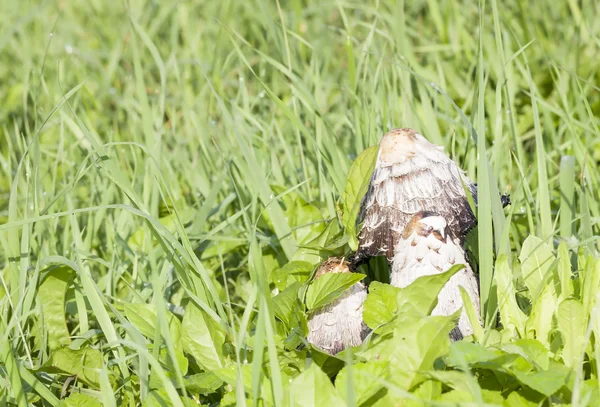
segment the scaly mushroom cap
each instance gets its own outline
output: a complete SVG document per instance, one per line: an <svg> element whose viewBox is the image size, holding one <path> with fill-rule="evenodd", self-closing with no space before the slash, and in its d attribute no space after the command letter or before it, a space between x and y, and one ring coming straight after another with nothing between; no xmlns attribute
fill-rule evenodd
<svg viewBox="0 0 600 407"><path fill-rule="evenodd" d="M310 343L328 353L333 355L347 348L357 346L361 344L370 331L362 319L363 305L367 295L367 290L364 283L358 282L346 290L334 301L316 310L311 314L308 320L309 333L307 338ZM328 273L351 273L348 261L335 257L331 257L323 262L316 270L315 280Z"/></svg>
<svg viewBox="0 0 600 407"><path fill-rule="evenodd" d="M436 213L422 211L413 216L400 237L395 249L395 254L392 261L390 281L391 285L402 288L407 286L422 276L439 274L446 271L456 264L464 264L465 268L453 275L439 293L437 306L432 310L432 315L451 315L463 306L459 286L465 288L479 316L480 307L478 279L465 259L464 249L449 236L447 222L445 218ZM473 329L463 308L457 326L451 333L452 340L458 340L473 333Z"/></svg>
<svg viewBox="0 0 600 407"><path fill-rule="evenodd" d="M331 257L321 263L317 269L315 273L315 279L327 273L347 273L351 272L349 267L350 263L343 258L335 257Z"/></svg>
<svg viewBox="0 0 600 407"><path fill-rule="evenodd" d="M447 219L450 235L461 242L469 231L476 225L476 219L468 203L463 184L468 188L476 200L476 186L455 163L444 152L442 147L432 144L420 134L410 128L390 130L381 140L377 159L368 190L362 201L358 221L364 221L358 237L359 244L354 263L370 257L384 255L391 261L394 251L394 246L411 217L422 210L434 210Z"/></svg>

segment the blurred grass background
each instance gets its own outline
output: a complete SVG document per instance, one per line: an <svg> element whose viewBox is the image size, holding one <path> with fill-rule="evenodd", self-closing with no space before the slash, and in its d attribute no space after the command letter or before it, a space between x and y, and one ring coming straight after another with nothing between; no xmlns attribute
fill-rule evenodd
<svg viewBox="0 0 600 407"><path fill-rule="evenodd" d="M523 240L531 233L552 244L561 239L593 255L598 248L600 131L597 57L600 45L600 7L593 1L393 1L176 1L78 2L25 0L0 4L0 253L3 342L9 339L15 356L39 367L48 357L40 348L45 333L31 331L31 322L44 306L34 301L43 269L50 264L66 264L78 271L68 311L70 332L80 336L92 331L113 344L123 337L111 307L124 302L166 303L182 314L186 298L208 306L214 317L238 328L249 300L268 303L270 274L293 259L316 259L304 245L324 230L328 220L335 219L351 161L392 127L412 127L446 150L484 189L480 203L479 256L484 301L492 285L493 253L520 251ZM510 192L512 203L507 219L492 197L499 192ZM301 197L293 211L283 200L291 191ZM125 375L124 352L113 355Z"/></svg>

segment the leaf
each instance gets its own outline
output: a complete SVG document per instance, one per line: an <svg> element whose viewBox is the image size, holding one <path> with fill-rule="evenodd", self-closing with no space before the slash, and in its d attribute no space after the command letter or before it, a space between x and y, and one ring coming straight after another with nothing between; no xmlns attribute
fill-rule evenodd
<svg viewBox="0 0 600 407"><path fill-rule="evenodd" d="M291 261L275 271L271 274L273 282L279 290L284 290L289 285L297 281L306 281L306 280L314 268L313 264L305 261Z"/></svg>
<svg viewBox="0 0 600 407"><path fill-rule="evenodd" d="M589 258L582 283L582 292L583 315L587 316L591 314L596 304L598 291L600 286L600 259Z"/></svg>
<svg viewBox="0 0 600 407"><path fill-rule="evenodd" d="M558 248L558 274L560 282L561 291L559 297L560 300L562 300L572 296L574 291L573 288L571 264L569 252L567 244L565 242L561 242Z"/></svg>
<svg viewBox="0 0 600 407"><path fill-rule="evenodd" d="M341 396L349 403L348 396L348 386L351 386L355 399L355 404L359 406L364 403L385 387L381 380L385 380L389 373L389 363L386 361L370 361L366 363L359 363L343 368L338 374L335 381L335 386Z"/></svg>
<svg viewBox="0 0 600 407"><path fill-rule="evenodd" d="M298 320L293 316L301 310L299 301L298 300L298 292L302 284L299 282L295 282L273 298L273 310L275 317L285 324L288 329L292 327L290 322Z"/></svg>
<svg viewBox="0 0 600 407"><path fill-rule="evenodd" d="M539 404L528 400L516 392L511 392L513 393L510 393L506 400L506 404L504 404L508 407L537 407L538 405Z"/></svg>
<svg viewBox="0 0 600 407"><path fill-rule="evenodd" d="M358 243L356 233L356 220L359 212L362 199L367 191L376 162L379 146L371 146L362 152L355 160L349 170L344 191L342 195L342 208L343 212L342 219L342 223L349 240L348 243L353 252L358 248Z"/></svg>
<svg viewBox="0 0 600 407"><path fill-rule="evenodd" d="M58 407L102 407L102 403L95 397L82 393L73 392L66 398L60 401Z"/></svg>
<svg viewBox="0 0 600 407"><path fill-rule="evenodd" d="M140 251L144 249L147 235L146 226L142 226L135 231L129 238L127 241L128 246L135 251ZM177 216L173 213L158 219L161 225L171 233L175 233L178 221ZM180 219L183 224L190 222L194 217L196 213L196 210L191 208L187 208L180 211L179 212ZM154 241L154 237L150 238Z"/></svg>
<svg viewBox="0 0 600 407"><path fill-rule="evenodd" d="M214 392L222 386L224 382L217 376L212 372L205 372L185 377L185 386L188 392L200 394L209 394Z"/></svg>
<svg viewBox="0 0 600 407"><path fill-rule="evenodd" d="M48 361L44 364L43 371L50 372L59 372L70 376L77 375L78 379L90 386L95 388L99 388L99 379L100 381L99 371L103 366L103 357L101 352L92 348L86 347L79 350L73 350L69 348L60 348L55 350L51 353Z"/></svg>
<svg viewBox="0 0 600 407"><path fill-rule="evenodd" d="M358 273L327 273L312 281L306 293L306 305L309 311L316 308L321 307L331 302L341 295L344 291L352 286L366 277L366 275Z"/></svg>
<svg viewBox="0 0 600 407"><path fill-rule="evenodd" d="M432 370L423 373L428 377L436 380L455 390L470 392L470 388L468 382L468 377L466 373L458 370Z"/></svg>
<svg viewBox="0 0 600 407"><path fill-rule="evenodd" d="M565 365L572 368L581 365L584 351L587 325L587 314L584 314L583 305L578 301L574 299L568 299L561 302L558 306L556 316L558 328L563 339L563 348L561 354Z"/></svg>
<svg viewBox="0 0 600 407"><path fill-rule="evenodd" d="M463 286L459 286L459 289L463 303L463 307L467 315L469 321L473 329L473 337L475 341L479 341L483 340L484 336L484 331L481 325L478 314L470 297L466 291Z"/></svg>
<svg viewBox="0 0 600 407"><path fill-rule="evenodd" d="M506 255L503 254L498 256L496 263L494 276L497 286L497 294L500 317L500 321L505 329L509 330L513 337L518 336L524 336L525 330L526 315L522 311L518 305L516 298L516 291L514 286L512 273Z"/></svg>
<svg viewBox="0 0 600 407"><path fill-rule="evenodd" d="M160 348L159 357L159 361L167 378L171 381L176 388L180 388L177 378L177 374L176 370L178 369L181 374L184 375L188 372L188 360L182 352L176 349L175 348L176 365L172 360L166 347ZM154 369L150 373L150 378L149 383L150 389L156 389L166 387Z"/></svg>
<svg viewBox="0 0 600 407"><path fill-rule="evenodd" d="M299 261L308 262L311 264L315 264L321 261L323 258L333 254L334 253L323 253L328 250L327 246L328 246L332 238L339 237L341 230L337 219L332 219L321 233L313 239L306 243L300 246L298 251L294 255L292 259L294 261ZM343 253L337 253L337 255L343 255Z"/></svg>
<svg viewBox="0 0 600 407"><path fill-rule="evenodd" d="M364 304L363 318L368 327L374 330L391 320L398 311L403 314L403 320L416 320L431 314L437 303L437 296L443 287L455 273L462 269L465 265L455 265L444 273L419 277L412 283L404 288L400 288L374 281L369 286L369 293Z"/></svg>
<svg viewBox="0 0 600 407"><path fill-rule="evenodd" d="M308 369L292 380L288 389L283 405L292 407L309 407L318 406L345 407L346 404L344 400L339 394L325 373L313 362Z"/></svg>
<svg viewBox="0 0 600 407"><path fill-rule="evenodd" d="M451 316L428 316L418 319L410 319L406 320L397 318L392 322L393 328L393 335L389 335L366 351L361 354L368 359L377 359L390 361L390 381L407 391L427 378L422 372L433 370L435 360L442 356L447 354L450 346L449 332L454 328L456 315Z"/></svg>
<svg viewBox="0 0 600 407"><path fill-rule="evenodd" d="M523 281L529 291L533 303L544 287L546 282L550 277L555 258L552 252L552 247L548 244L544 242L536 236L529 235L523 244L519 258L522 265L522 275Z"/></svg>
<svg viewBox="0 0 600 407"><path fill-rule="evenodd" d="M49 269L42 281L38 290L37 297L37 301L41 307L43 318L43 324L45 332L48 338L48 347L53 350L71 344L71 336L66 323L65 314L65 304L67 291L75 274L74 270L66 266L56 266Z"/></svg>
<svg viewBox="0 0 600 407"><path fill-rule="evenodd" d="M461 405L460 402L470 405L472 405L477 402L475 396L470 392L464 391L452 390L444 394L438 399L446 405ZM483 389L481 392L482 401L488 406L502 406L504 402L501 392L487 390ZM455 404L449 404L451 403L457 403Z"/></svg>
<svg viewBox="0 0 600 407"><path fill-rule="evenodd" d="M438 400L442 393L442 386L440 382L433 380L425 380L414 390L413 394L425 403L415 401L411 400L408 400L407 407L411 406L420 407L424 407L428 405L427 401L431 401Z"/></svg>
<svg viewBox="0 0 600 407"><path fill-rule="evenodd" d="M449 354L445 359L446 365L459 368L466 366L473 366L480 365L484 363L495 363L499 365L502 363L505 353L499 350L491 348L487 348L479 344L461 341L451 343Z"/></svg>
<svg viewBox="0 0 600 407"><path fill-rule="evenodd" d="M154 390L148 394L143 403L141 407L170 407L174 406L174 404L170 397L164 389L157 389L159 390Z"/></svg>
<svg viewBox="0 0 600 407"><path fill-rule="evenodd" d="M506 352L520 355L530 362L539 370L548 370L550 358L549 351L540 342L534 339L520 339L512 343L508 343L502 346L502 350Z"/></svg>
<svg viewBox="0 0 600 407"><path fill-rule="evenodd" d="M387 284L381 283L377 281L373 281L369 286L369 292L364 304L363 319L369 328L374 329L390 321L393 317L397 310L396 297L401 289Z"/></svg>
<svg viewBox="0 0 600 407"><path fill-rule="evenodd" d="M540 294L536 299L533 305L531 313L526 323L527 337L538 340L548 349L550 349L549 335L553 327L553 318L556 307L557 300L554 285L548 283L544 288Z"/></svg>
<svg viewBox="0 0 600 407"><path fill-rule="evenodd" d="M542 394L547 397L552 395L559 391L561 387L565 384L567 377L570 372L564 365L557 363L552 363L550 368L546 371L542 371L525 373L515 370L511 371L514 375L521 383Z"/></svg>
<svg viewBox="0 0 600 407"><path fill-rule="evenodd" d="M303 307L298 297L298 293L303 284L299 282L295 282L290 286L273 298L273 312L278 321L276 324L277 333L285 338L284 343L285 348L290 350L296 348L302 344L308 332L308 325L305 313L303 311Z"/></svg>
<svg viewBox="0 0 600 407"><path fill-rule="evenodd" d="M340 352L336 355L331 355L323 351L317 347L310 345L310 354L313 361L328 377L333 377L345 366L345 362L342 358L345 351Z"/></svg>
<svg viewBox="0 0 600 407"><path fill-rule="evenodd" d="M600 405L600 391L598 387L598 382L595 378L584 381L580 389L580 400L588 401L587 403L583 402L579 405L588 406L596 406Z"/></svg>
<svg viewBox="0 0 600 407"><path fill-rule="evenodd" d="M247 393L252 393L254 389L253 386L253 373L251 364L243 364L239 365L231 364L229 366L213 371L216 376L225 383L229 384L233 390L237 387L238 369L239 367L240 383L243 387L243 391ZM259 400L264 400L264 405L267 406L273 405L272 396L272 388L269 379L261 375L260 389L260 395Z"/></svg>
<svg viewBox="0 0 600 407"><path fill-rule="evenodd" d="M271 185L271 189L276 195L280 196L283 203L285 218L289 221L289 225L292 229L292 233L298 244L305 244L314 239L321 234L325 228L321 211L314 205L304 200L297 190L293 191L289 191L284 187L277 185ZM263 217L269 227L274 230L269 214L268 207L263 210Z"/></svg>
<svg viewBox="0 0 600 407"><path fill-rule="evenodd" d="M437 298L441 290L454 274L465 267L463 264L456 264L447 271L443 273L419 277L414 282L400 290L396 298L398 311L417 319L431 314L437 303Z"/></svg>
<svg viewBox="0 0 600 407"><path fill-rule="evenodd" d="M125 314L128 320L147 338L153 340L156 334L157 312L156 306L152 304L132 303L125 303L124 308ZM181 349L181 323L177 317L168 311L167 316L170 337L176 349Z"/></svg>
<svg viewBox="0 0 600 407"><path fill-rule="evenodd" d="M189 303L185 311L182 324L182 343L184 351L192 356L195 360L204 370L209 371L215 370L225 366L225 361L222 348L225 343L225 334L221 326L203 311L192 303Z"/></svg>
<svg viewBox="0 0 600 407"><path fill-rule="evenodd" d="M321 212L317 207L302 200L298 199L293 207L286 210L286 215L289 220L290 218L290 227L292 227L294 237L297 239L298 244L304 244L310 242L322 234L325 228L325 224L323 221L323 216Z"/></svg>

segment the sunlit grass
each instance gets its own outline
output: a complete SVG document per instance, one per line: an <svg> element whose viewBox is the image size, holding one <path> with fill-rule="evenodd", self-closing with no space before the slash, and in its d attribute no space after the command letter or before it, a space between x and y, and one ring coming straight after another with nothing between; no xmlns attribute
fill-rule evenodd
<svg viewBox="0 0 600 407"><path fill-rule="evenodd" d="M600 186L599 74L597 63L600 17L594 2L448 1L305 2L301 1L135 2L3 2L0 14L0 405L211 405L317 405L310 392L290 391L290 382L313 386L319 399L361 406L388 405L412 398L427 406L452 401L539 405L571 401L574 406L597 405L600 324L598 318ZM324 256L350 254L342 199L353 160L393 127L412 127L440 146L479 184L478 235L470 239L480 278L486 325L475 337L483 350L468 344L448 345L443 332L431 338L444 362L436 362L438 376L417 376L405 380L393 369L409 366L401 350L428 358L425 350L407 347L373 362L374 349L391 349L398 327L389 322L361 348L333 359L305 346L306 312L291 300L303 295L311 270ZM491 357L491 352L515 352L516 345L533 359L500 366L505 387L497 390L469 357ZM572 374L555 388L537 388L537 376L549 372ZM434 321L406 322L414 334L433 332ZM512 206L502 210L497 195L510 192ZM326 380L351 362L334 386ZM517 363L530 363L530 371L516 371ZM433 361L419 370L434 371ZM414 347L427 341L409 338Z"/></svg>

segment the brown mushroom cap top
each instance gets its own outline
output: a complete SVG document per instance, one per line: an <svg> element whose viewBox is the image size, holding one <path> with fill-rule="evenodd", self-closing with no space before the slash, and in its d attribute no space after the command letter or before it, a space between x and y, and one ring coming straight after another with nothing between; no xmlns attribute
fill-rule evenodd
<svg viewBox="0 0 600 407"><path fill-rule="evenodd" d="M315 279L327 273L347 273L351 272L349 267L350 263L343 258L337 257L330 257L319 265L315 274Z"/></svg>
<svg viewBox="0 0 600 407"><path fill-rule="evenodd" d="M392 164L402 162L417 155L424 150L426 151L430 150L441 151L442 148L433 144L420 134L409 128L392 129L384 135L380 141L379 146L379 160L383 163Z"/></svg>

